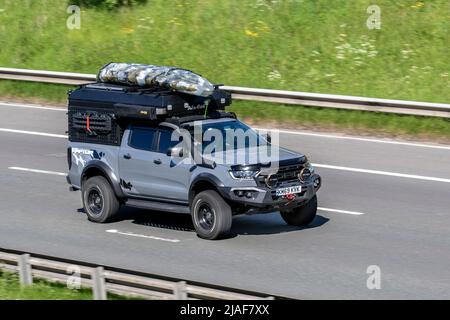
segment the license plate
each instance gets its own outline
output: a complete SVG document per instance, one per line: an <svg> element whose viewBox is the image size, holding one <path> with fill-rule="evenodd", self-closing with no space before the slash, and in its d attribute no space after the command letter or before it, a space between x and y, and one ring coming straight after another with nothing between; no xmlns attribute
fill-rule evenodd
<svg viewBox="0 0 450 320"><path fill-rule="evenodd" d="M302 187L300 186L290 186L292 187L288 187L276 189L276 196L283 196L289 194L301 193L302 189Z"/></svg>

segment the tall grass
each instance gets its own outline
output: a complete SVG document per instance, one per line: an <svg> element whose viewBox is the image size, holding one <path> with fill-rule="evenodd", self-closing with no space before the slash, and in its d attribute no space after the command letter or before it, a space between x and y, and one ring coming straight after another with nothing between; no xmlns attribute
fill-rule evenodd
<svg viewBox="0 0 450 320"><path fill-rule="evenodd" d="M67 2L59 0L0 0L0 66L95 73L104 64L110 61L128 61L155 64L180 66L194 70L216 82L234 85L405 99L450 102L450 56L447 51L450 40L450 0L421 1L409 0L396 1L392 0L240 0L152 0L145 4L111 10L82 6L80 30L67 30ZM366 25L368 6L375 3L381 7L381 30L369 30Z"/></svg>
<svg viewBox="0 0 450 320"><path fill-rule="evenodd" d="M120 61L179 66L196 71L214 82L232 85L425 101L450 102L450 56L448 52L450 40L450 0L421 1L413 0L221 0L152 0L129 7L81 7L81 29L69 30L66 26L68 1L59 0L0 0L0 66L94 73L107 62ZM242 102L236 102L232 109L248 120L277 122L279 126L297 125L316 128L362 130L378 133L403 134L418 136L450 136L450 121L439 119L332 110ZM40 97L60 102L65 100L67 87L62 86L0 81L0 97ZM369 16L366 11L371 4L377 4L381 10L381 30L369 30L365 24Z"/></svg>

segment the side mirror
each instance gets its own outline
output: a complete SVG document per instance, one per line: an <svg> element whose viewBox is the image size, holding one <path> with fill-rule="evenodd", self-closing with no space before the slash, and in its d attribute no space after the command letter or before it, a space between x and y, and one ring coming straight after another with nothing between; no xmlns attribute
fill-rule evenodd
<svg viewBox="0 0 450 320"><path fill-rule="evenodd" d="M270 144L271 142L271 137L270 133L267 133L262 135L264 139L268 141Z"/></svg>
<svg viewBox="0 0 450 320"><path fill-rule="evenodd" d="M169 148L167 152L167 155L173 157L183 157L183 148L179 147L171 147L173 148Z"/></svg>

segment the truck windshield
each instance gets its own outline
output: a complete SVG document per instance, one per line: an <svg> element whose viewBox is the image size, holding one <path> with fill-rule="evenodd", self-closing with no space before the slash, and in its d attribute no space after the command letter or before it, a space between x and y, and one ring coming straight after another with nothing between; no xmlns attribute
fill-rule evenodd
<svg viewBox="0 0 450 320"><path fill-rule="evenodd" d="M266 139L248 126L237 120L231 120L229 121L223 121L208 123L202 123L189 127L189 130L195 141L203 153L210 151L214 151L214 152L238 149L266 146L269 144Z"/></svg>

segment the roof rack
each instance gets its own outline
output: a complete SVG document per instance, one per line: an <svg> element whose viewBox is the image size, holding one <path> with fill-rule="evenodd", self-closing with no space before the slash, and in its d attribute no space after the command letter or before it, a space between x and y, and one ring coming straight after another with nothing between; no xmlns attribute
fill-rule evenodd
<svg viewBox="0 0 450 320"><path fill-rule="evenodd" d="M145 88L134 86L104 83L91 83L79 87L79 88L69 93L69 108L74 107L86 109L95 109L113 114L117 117L124 118L133 118L155 120L162 117L183 116L205 114L216 111L225 109L225 107L231 104L231 94L216 87L209 97L196 96L173 91L158 87L152 88Z"/></svg>
<svg viewBox="0 0 450 320"><path fill-rule="evenodd" d="M215 119L228 118L237 119L237 115L233 112L217 111L209 113L207 116L201 115L192 115L180 117L175 117L167 118L163 121L166 122L171 123L175 125L180 126L185 123L204 120Z"/></svg>
<svg viewBox="0 0 450 320"><path fill-rule="evenodd" d="M135 86L106 83L91 83L81 86L73 91L69 92L69 104L68 108L69 124L69 140L74 141L117 145L120 144L122 131L125 124L134 121L170 122L178 126L187 122L207 119L228 118L236 118L236 114L224 111L225 107L231 104L231 94L216 87L209 97L196 96L160 88L144 88Z"/></svg>

